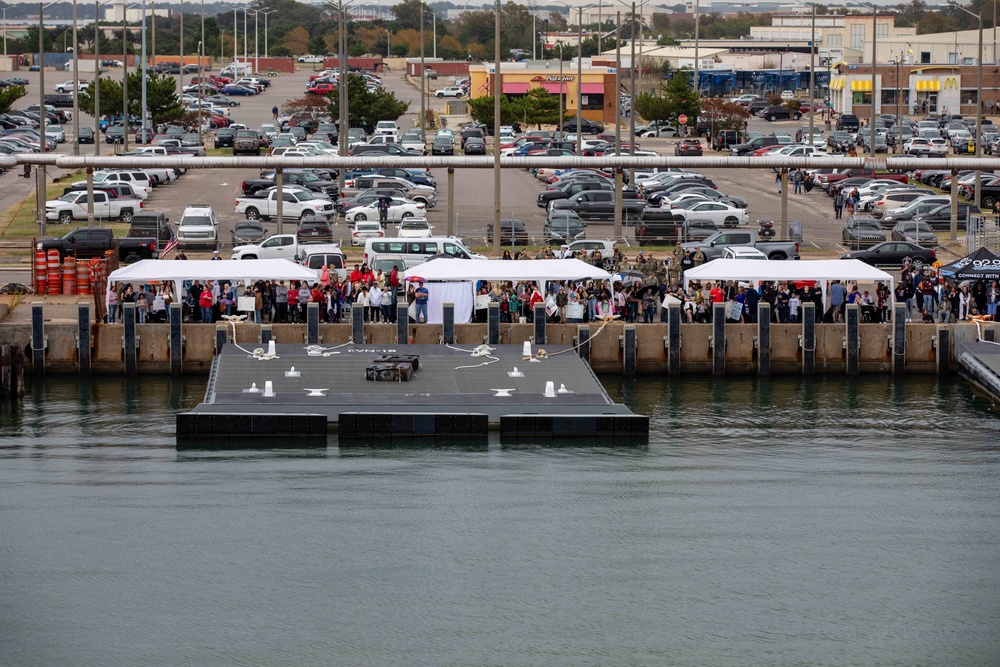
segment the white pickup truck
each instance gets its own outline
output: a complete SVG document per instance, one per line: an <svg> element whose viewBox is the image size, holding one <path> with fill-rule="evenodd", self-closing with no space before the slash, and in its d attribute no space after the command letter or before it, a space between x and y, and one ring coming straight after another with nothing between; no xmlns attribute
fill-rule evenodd
<svg viewBox="0 0 1000 667"><path fill-rule="evenodd" d="M46 201L45 212L46 220L67 224L73 220L82 220L88 218L88 193L84 191L73 191L55 200ZM94 191L94 217L101 220L118 219L127 223L131 222L133 214L141 209L143 205L139 199L116 198L106 191Z"/></svg>
<svg viewBox="0 0 1000 667"><path fill-rule="evenodd" d="M231 259L237 260L244 259L272 259L281 258L291 260L300 259L304 246L298 243L296 234L281 234L271 236L259 244L252 244L236 246L232 249Z"/></svg>
<svg viewBox="0 0 1000 667"><path fill-rule="evenodd" d="M299 189L291 191L285 190L283 194L283 207L282 214L283 218L301 218L312 215L330 216L334 214L333 204L330 200L316 199L312 192ZM261 219L268 220L277 217L277 211L278 193L276 189L261 191L261 196L237 198L235 212L251 220Z"/></svg>

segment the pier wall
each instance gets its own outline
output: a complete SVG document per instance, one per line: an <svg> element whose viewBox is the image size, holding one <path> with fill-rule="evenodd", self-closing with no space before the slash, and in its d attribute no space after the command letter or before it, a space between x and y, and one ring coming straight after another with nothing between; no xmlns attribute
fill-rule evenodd
<svg viewBox="0 0 1000 667"><path fill-rule="evenodd" d="M714 363L716 345L724 345L724 374L742 375L762 373L759 335L769 336L769 354L762 357L768 374L804 374L803 326L799 324L772 324L765 335L760 332L757 324L726 324L724 341L714 341L712 324L680 324L679 374L710 374L719 370ZM856 373L892 373L894 354L901 354L906 373L958 372L955 351L960 343L977 340L976 324L906 324L904 350L893 350L893 326L888 324L858 324ZM590 327L590 363L597 372L626 373L625 326L635 327L634 373L643 374L666 374L669 369L669 332L667 324L627 324L615 322L606 325L550 324L545 327L545 342L535 344L535 350L549 344L576 345L579 326ZM14 344L26 352L25 370L79 374L79 324L63 322L43 322L44 369L32 368L32 323L0 323L0 344ZM182 374L207 374L215 354L218 328L225 328L227 339L232 342L232 327L221 325L184 324L181 329ZM90 324L91 372L101 374L126 373L125 327L121 324ZM136 324L135 373L171 373L170 326L165 324ZM847 324L815 324L815 373L848 373L850 368ZM459 324L455 326L456 346L474 347L487 341L488 324ZM307 324L279 324L267 326L278 344L306 344ZM444 331L443 325L409 325L407 344L442 344ZM535 340L533 323L500 325L500 343L513 345ZM319 343L327 346L349 342L352 334L351 324L320 324ZM366 324L363 329L364 343L396 344L396 324ZM250 350L265 346L261 341L262 326L243 323L237 325L235 342ZM940 360L937 348L939 330L947 330L947 356ZM982 325L984 335L998 337L1000 324Z"/></svg>

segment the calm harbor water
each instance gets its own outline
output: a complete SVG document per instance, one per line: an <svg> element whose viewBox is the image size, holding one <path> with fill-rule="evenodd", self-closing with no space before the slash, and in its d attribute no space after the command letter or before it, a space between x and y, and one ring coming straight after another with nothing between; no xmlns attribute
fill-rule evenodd
<svg viewBox="0 0 1000 667"><path fill-rule="evenodd" d="M145 378L135 385L114 377L86 382L52 378L32 385L20 408L0 407L0 665L998 665L1000 659L1000 412L958 380L911 376L897 382L884 378L752 379L604 380L612 396L653 417L649 446L610 448L487 443L451 447L337 448L270 451L176 451L172 413L201 401L204 379Z"/></svg>

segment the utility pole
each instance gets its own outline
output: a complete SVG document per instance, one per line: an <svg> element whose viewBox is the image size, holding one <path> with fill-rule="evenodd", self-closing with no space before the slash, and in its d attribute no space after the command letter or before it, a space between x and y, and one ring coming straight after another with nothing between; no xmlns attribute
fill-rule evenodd
<svg viewBox="0 0 1000 667"><path fill-rule="evenodd" d="M78 101L79 95L79 62L78 45L77 20L77 0L73 0L72 13L73 53L73 77L74 81L73 102L73 124L74 140L72 148L74 156L80 155L79 140L79 105ZM6 22L4 26L5 42L6 40ZM98 141L95 135L95 143Z"/></svg>
<svg viewBox="0 0 1000 667"><path fill-rule="evenodd" d="M502 84L500 55L501 49L501 0L495 0L495 43L494 56L495 62L494 87L493 150L494 200L492 244L494 255L499 257L501 242L501 178L500 161L499 130L501 119L501 104ZM512 222L511 238L513 243L514 238L513 219Z"/></svg>

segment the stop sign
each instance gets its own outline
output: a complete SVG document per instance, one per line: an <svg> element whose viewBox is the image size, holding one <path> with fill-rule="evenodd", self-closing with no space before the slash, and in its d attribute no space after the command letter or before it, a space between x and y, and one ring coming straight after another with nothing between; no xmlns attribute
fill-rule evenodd
<svg viewBox="0 0 1000 667"><path fill-rule="evenodd" d="M678 117L678 119L679 123L683 125L687 123L688 117L683 114Z"/></svg>

